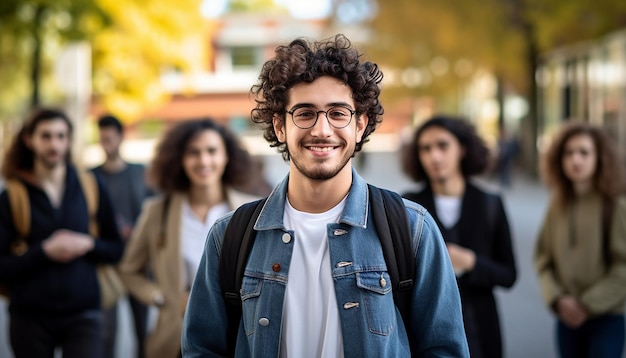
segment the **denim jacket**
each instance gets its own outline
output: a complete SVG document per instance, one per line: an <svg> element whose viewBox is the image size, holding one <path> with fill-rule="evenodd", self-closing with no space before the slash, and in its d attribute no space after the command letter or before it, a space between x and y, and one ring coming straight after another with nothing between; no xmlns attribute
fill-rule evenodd
<svg viewBox="0 0 626 358"><path fill-rule="evenodd" d="M329 223L327 227L332 274L339 311L345 357L410 357L409 339L416 342L414 356L427 357L469 357L463 323L459 294L455 277L441 234L432 218L422 206L405 200L416 257L416 279L413 287L411 321L403 323L400 313L394 305L391 285L381 285L381 276L390 282L381 246L370 215L367 184L353 169L353 182L338 223ZM245 270L241 291L243 312L236 345L235 357L279 357L283 305L293 246L292 233L283 226L283 214L289 177L287 176L271 193L254 226L258 233ZM219 280L219 255L225 230L232 213L217 221L208 234L205 249L191 293L184 321L182 340L183 357L213 357L224 356L226 351L226 311ZM411 325L413 337L408 337L405 328L406 323Z"/></svg>

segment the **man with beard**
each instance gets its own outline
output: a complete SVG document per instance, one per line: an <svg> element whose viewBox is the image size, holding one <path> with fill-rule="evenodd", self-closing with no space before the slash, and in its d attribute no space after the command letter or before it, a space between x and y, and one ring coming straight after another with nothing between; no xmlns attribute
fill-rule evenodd
<svg viewBox="0 0 626 358"><path fill-rule="evenodd" d="M144 165L125 161L120 154L120 148L123 140L124 128L118 118L112 115L103 115L98 121L100 144L106 156L106 160L103 164L92 169L93 171L104 184L109 194L114 208L119 231L125 243L129 240L136 221L141 211L143 202L151 193L146 183ZM147 316L147 307L130 294L128 298L133 318L134 330L137 341L137 353L136 357L141 358L145 357L144 348L144 342L146 334ZM113 358L115 354L115 346L117 329L117 304L104 312L104 358Z"/></svg>
<svg viewBox="0 0 626 358"><path fill-rule="evenodd" d="M264 127L264 137L282 153L290 168L287 176L269 195L254 226L256 237L247 262L240 292L243 313L235 343L228 346L226 308L220 284L219 257L225 230L232 215L228 215L215 223L208 236L203 257L192 289L184 323L182 344L184 357L222 356L232 354L239 357L383 357L437 356L468 357L468 351L463 328L459 295L452 268L441 236L431 216L419 205L405 201L412 246L415 253L416 273L410 293L410 318L404 321L394 299L379 236L373 223L367 184L352 167L352 159L382 120L383 109L378 99L382 74L375 63L360 60L361 55L342 34L332 39L313 43L299 39L276 49L275 57L264 64L257 84L251 90L257 104L251 119Z"/></svg>
<svg viewBox="0 0 626 358"><path fill-rule="evenodd" d="M116 263L122 256L123 244L115 224L115 219L108 195L98 181L98 204L95 218L99 231L98 238L89 236L90 215L85 194L82 189L78 171L70 162L71 122L63 112L51 109L40 109L33 112L6 152L1 172L7 181L7 189L0 194L0 283L8 287L10 324L10 343L15 357L52 357L56 349L61 348L64 357L102 357L102 317L100 291L96 270L99 263ZM14 220L19 215L12 210L16 196L9 194L11 180L26 191L29 225L24 237L20 237L18 226Z"/></svg>

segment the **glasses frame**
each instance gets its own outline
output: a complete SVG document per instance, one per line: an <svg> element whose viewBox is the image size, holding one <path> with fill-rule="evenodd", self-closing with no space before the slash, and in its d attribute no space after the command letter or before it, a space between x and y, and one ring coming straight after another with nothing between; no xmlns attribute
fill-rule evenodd
<svg viewBox="0 0 626 358"><path fill-rule="evenodd" d="M286 111L286 113L290 114L292 119L293 124L298 128L303 129L308 129L313 128L316 124L319 118L319 113L324 113L326 118L328 122L331 127L337 129L341 129L345 128L350 125L353 118L356 113L356 111L344 106L337 105L330 107L327 111L320 110L322 111L315 111L316 115L315 120L311 126L306 127L302 127L297 124L295 120L293 115L295 111L301 108L307 108L305 107L298 107L294 108L289 111ZM350 119L345 125L341 126L335 126L332 122L328 117L328 112L336 108L340 108L348 110L350 113Z"/></svg>

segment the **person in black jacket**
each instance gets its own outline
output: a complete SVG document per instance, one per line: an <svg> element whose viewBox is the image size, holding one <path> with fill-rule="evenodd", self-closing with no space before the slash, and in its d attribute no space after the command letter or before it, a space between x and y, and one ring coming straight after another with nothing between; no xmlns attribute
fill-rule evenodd
<svg viewBox="0 0 626 358"><path fill-rule="evenodd" d="M1 174L8 180L16 180L24 187L28 196L30 211L30 225L22 241L18 232L19 223L13 221L19 215L12 213L7 190L0 193L0 283L9 289L10 343L15 357L53 357L56 348L61 348L64 357L102 357L102 317L100 288L97 273L97 264L118 262L122 256L123 243L117 229L113 210L105 187L98 181L98 205L95 217L99 231L99 238L92 237L89 233L90 215L85 194L81 188L78 170L71 164L70 153L72 125L65 113L51 109L40 109L35 111L15 138L4 159ZM25 243L19 251L12 248L17 241Z"/></svg>
<svg viewBox="0 0 626 358"><path fill-rule="evenodd" d="M424 182L424 186L420 191L403 193L403 197L423 205L433 216L443 235L456 274L461 296L465 329L472 358L502 357L502 346L498 315L493 290L496 286L511 288L516 279L516 268L508 222L501 199L498 195L486 192L470 181L470 177L481 173L488 167L489 151L471 124L460 118L437 116L425 122L415 131L412 141L406 145L403 155L403 171L417 182Z"/></svg>

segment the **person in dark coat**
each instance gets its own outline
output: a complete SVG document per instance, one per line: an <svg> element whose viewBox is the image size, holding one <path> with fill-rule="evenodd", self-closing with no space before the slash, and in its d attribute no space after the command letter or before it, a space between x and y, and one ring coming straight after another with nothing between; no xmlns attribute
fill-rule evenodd
<svg viewBox="0 0 626 358"><path fill-rule="evenodd" d="M437 116L425 122L415 131L412 141L406 145L403 154L403 170L410 178L425 184L420 191L403 193L403 197L423 205L433 216L443 235L456 274L461 296L465 328L471 356L475 358L488 357L502 357L502 342L497 307L493 291L496 286L511 288L515 282L517 274L508 220L500 196L486 191L471 181L471 177L481 173L487 168L489 161L489 150L470 123L460 118Z"/></svg>

